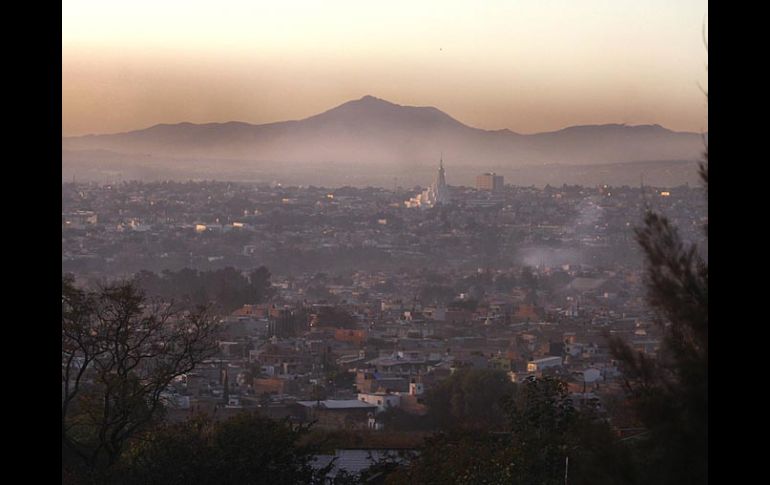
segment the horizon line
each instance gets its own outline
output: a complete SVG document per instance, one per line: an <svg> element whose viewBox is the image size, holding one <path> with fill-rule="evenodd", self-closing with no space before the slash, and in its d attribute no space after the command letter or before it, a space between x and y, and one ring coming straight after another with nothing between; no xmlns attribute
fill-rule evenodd
<svg viewBox="0 0 770 485"><path fill-rule="evenodd" d="M435 106L423 105L404 105L392 102L382 98L367 94L360 98L348 100L321 112L297 119L289 119L259 123L238 120L203 122L180 121L176 122L160 122L148 126L117 132L75 134L68 135L62 134L60 138L79 138L97 136L108 136L139 132L163 126L191 125L196 126L217 125L238 124L256 127L282 123L299 122L321 115L350 103L360 102L369 99L399 107L408 108L434 109L456 121L466 127L487 132L503 132L507 131L513 134L527 136L554 133L575 127L597 127L616 126L633 128L640 127L659 127L673 133L682 134L697 134L701 135L708 134L708 130L704 131L676 131L657 123L649 123L633 124L613 122L569 125L552 130L524 133L514 131L508 128L492 129L477 128L461 121Z"/></svg>

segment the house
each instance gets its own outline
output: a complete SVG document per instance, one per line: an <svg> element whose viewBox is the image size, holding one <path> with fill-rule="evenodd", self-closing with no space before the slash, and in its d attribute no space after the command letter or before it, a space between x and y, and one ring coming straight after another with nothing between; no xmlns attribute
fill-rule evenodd
<svg viewBox="0 0 770 485"><path fill-rule="evenodd" d="M409 382L408 378L397 376L387 375L376 372L364 371L360 370L356 372L355 385L359 392L363 393L384 392L405 392L408 390Z"/></svg>
<svg viewBox="0 0 770 485"><path fill-rule="evenodd" d="M277 369L280 369L280 374L288 374L305 373L312 369L314 358L309 353L301 351L296 348L283 344L269 343L256 350L250 350L249 361L258 363L263 366L272 366Z"/></svg>
<svg viewBox="0 0 770 485"><path fill-rule="evenodd" d="M527 372L536 372L541 371L548 368L555 367L562 367L562 358L559 356L553 356L551 357L547 357L530 361L527 365Z"/></svg>
<svg viewBox="0 0 770 485"><path fill-rule="evenodd" d="M370 415L374 415L377 409L377 405L367 403L356 399L351 400L339 400L297 401L294 405L295 417L304 422L316 421L316 426L327 428L358 429L368 429Z"/></svg>
<svg viewBox="0 0 770 485"><path fill-rule="evenodd" d="M299 387L295 380L272 377L273 378L254 378L252 382L252 387L255 394L260 395L265 393L270 394L290 394L298 391Z"/></svg>
<svg viewBox="0 0 770 485"><path fill-rule="evenodd" d="M399 407L400 403L400 395L383 392L377 392L371 393L358 393L358 400L377 406L377 411L381 412L391 408Z"/></svg>
<svg viewBox="0 0 770 485"><path fill-rule="evenodd" d="M399 407L407 413L418 415L425 415L428 409L424 402L424 384L419 381L411 382L409 386L409 393L400 393L400 398Z"/></svg>
<svg viewBox="0 0 770 485"><path fill-rule="evenodd" d="M367 362L368 365L373 366L380 372L387 373L404 374L409 375L427 371L428 363L426 359L421 356L419 352L413 353L396 352L389 356L378 357Z"/></svg>
<svg viewBox="0 0 770 485"><path fill-rule="evenodd" d="M366 342L367 338L367 331L363 329L353 329L337 328L334 333L334 340L342 342L349 342L361 345Z"/></svg>

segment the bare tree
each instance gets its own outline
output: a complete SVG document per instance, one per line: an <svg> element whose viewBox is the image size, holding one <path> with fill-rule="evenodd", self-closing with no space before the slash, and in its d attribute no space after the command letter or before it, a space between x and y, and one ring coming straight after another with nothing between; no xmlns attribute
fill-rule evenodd
<svg viewBox="0 0 770 485"><path fill-rule="evenodd" d="M105 469L116 462L129 439L159 418L164 405L163 393L176 378L192 370L199 363L216 352L215 334L217 326L204 307L192 312L176 312L170 304L146 299L142 291L130 283L114 284L93 292L77 288L70 277L64 277L62 283L62 429L63 451L69 457L78 457L89 470Z"/></svg>

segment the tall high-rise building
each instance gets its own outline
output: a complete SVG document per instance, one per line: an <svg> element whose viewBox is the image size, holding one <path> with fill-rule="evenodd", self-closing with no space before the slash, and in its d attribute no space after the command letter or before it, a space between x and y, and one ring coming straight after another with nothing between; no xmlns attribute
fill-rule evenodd
<svg viewBox="0 0 770 485"><path fill-rule="evenodd" d="M477 190L483 190L495 192L502 190L504 185L504 177L500 175L496 175L493 171L492 173L487 173L477 176L476 181L476 186Z"/></svg>

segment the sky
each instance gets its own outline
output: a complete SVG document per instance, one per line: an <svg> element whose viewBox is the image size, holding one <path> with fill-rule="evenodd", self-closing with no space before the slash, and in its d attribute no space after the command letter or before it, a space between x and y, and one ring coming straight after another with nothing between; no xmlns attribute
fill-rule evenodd
<svg viewBox="0 0 770 485"><path fill-rule="evenodd" d="M483 129L508 129L521 133L551 131L574 125L611 123L658 124L677 131L707 132L707 0L438 0L277 0L273 1L221 0L204 2L196 0L62 0L62 136L131 131L160 123L241 121L257 124L304 118L369 94L401 105L434 106L466 124Z"/></svg>

